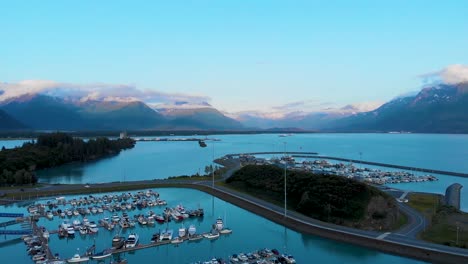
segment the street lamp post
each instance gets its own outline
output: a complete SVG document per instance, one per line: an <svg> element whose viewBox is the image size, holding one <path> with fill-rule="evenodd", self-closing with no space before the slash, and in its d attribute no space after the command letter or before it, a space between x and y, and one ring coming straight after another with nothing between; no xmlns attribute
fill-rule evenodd
<svg viewBox="0 0 468 264"><path fill-rule="evenodd" d="M287 170L287 161L285 158L284 171L284 215L285 219L287 216L287 194L286 190L287 186L286 174ZM286 142L284 142L284 155L286 158Z"/></svg>
<svg viewBox="0 0 468 264"><path fill-rule="evenodd" d="M212 143L212 187L214 190L214 140Z"/></svg>

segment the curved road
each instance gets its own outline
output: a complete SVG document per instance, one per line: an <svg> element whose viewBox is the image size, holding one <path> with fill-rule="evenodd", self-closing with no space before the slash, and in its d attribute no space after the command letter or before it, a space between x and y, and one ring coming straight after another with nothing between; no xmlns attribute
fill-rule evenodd
<svg viewBox="0 0 468 264"><path fill-rule="evenodd" d="M428 250L435 252L451 254L459 258L466 259L465 263L468 263L468 250L466 249L445 246L422 241L416 239L416 235L427 226L426 219L416 211L405 204L399 202L399 208L409 217L409 224L394 233L387 232L383 233L381 232L360 230L332 224L320 221L292 211L287 210L288 218L313 228L334 233L340 233L344 235L363 238L373 240L377 243L380 241L384 241L413 248ZM247 194L238 192L234 190L220 186L213 186L213 181L167 180L151 180L147 181L138 181L126 183L115 182L111 183L93 184L90 188L96 191L100 188L128 185L161 184L179 184L205 186L213 189L224 194L265 209L279 216L283 216L284 212L284 208L270 203ZM76 185L47 185L39 188L26 190L40 193L40 191L45 190L64 191L71 190L84 189L81 183ZM228 177L236 170L240 167L240 163L233 159L223 162L229 162L230 169L223 175L222 179L216 181L221 181ZM4 193L19 192L19 189L3 190Z"/></svg>

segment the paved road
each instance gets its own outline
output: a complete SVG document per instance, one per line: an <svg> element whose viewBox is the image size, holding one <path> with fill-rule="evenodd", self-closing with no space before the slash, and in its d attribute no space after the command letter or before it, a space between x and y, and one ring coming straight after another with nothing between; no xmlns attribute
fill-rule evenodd
<svg viewBox="0 0 468 264"><path fill-rule="evenodd" d="M414 238L416 232L421 226L421 221L425 222L421 219L415 222L415 225L411 225L408 231L401 231L402 233L388 233L355 229L323 222L292 211L287 210L287 217L312 227L344 233L376 240L380 239L404 245L442 252L447 252L453 254L462 256L467 258L467 264L468 262L468 251L467 249L444 246L423 241ZM215 189L238 198L252 203L258 206L265 208L278 214L284 214L284 208L256 198L244 193L240 193L230 189L220 186L216 186ZM211 187L211 182L201 182L200 184ZM406 205L401 208L407 209Z"/></svg>
<svg viewBox="0 0 468 264"><path fill-rule="evenodd" d="M445 252L466 257L468 262L468 249L457 248L425 242L415 238L417 233L424 229L427 224L426 220L419 213L403 203L399 203L399 208L409 216L409 224L394 233L370 231L360 230L323 222L289 210L287 212L288 217L297 221L315 228L348 234L355 236L378 240L383 240L411 247L417 247L441 252ZM284 214L284 208L251 196L247 194L238 192L221 186L214 186L216 190L261 207L280 215ZM139 181L131 182L131 185L149 184L159 183L164 184L192 184L212 187L212 181L151 180L146 181ZM83 188L84 184L76 185L46 185L37 189L37 191L44 190L74 190ZM130 183L126 183L114 182L115 183L92 184L90 188L97 191L99 188L126 185L130 185ZM216 181L220 181L231 175L236 170L240 167L240 163L233 161L229 161L231 167L222 178ZM395 195L402 195L396 190L386 190ZM4 193L13 192L18 192L18 190L5 190Z"/></svg>

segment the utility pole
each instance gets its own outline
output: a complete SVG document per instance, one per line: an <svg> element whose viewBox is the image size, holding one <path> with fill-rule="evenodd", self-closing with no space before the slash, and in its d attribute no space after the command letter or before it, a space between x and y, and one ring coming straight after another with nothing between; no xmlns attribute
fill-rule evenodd
<svg viewBox="0 0 468 264"><path fill-rule="evenodd" d="M214 190L214 140L212 143L212 165L213 163L212 170L212 187Z"/></svg>
<svg viewBox="0 0 468 264"><path fill-rule="evenodd" d="M284 171L284 216L286 219L287 215L287 182L286 178L287 168L287 161L285 158ZM284 155L286 158L286 142L284 142Z"/></svg>

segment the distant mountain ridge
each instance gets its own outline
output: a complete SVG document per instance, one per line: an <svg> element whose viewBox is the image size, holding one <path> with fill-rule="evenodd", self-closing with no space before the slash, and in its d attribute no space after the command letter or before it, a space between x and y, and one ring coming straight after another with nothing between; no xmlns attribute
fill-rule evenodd
<svg viewBox="0 0 468 264"><path fill-rule="evenodd" d="M454 85L438 84L422 89L419 93L395 98L372 111L362 112L361 108L351 105L336 109L326 109L320 112L309 113L300 111L289 113L281 116L256 114L247 112L239 115L224 114L205 102L192 105L188 102L182 101L159 107L150 106L140 101L123 99L114 101L108 100L75 100L40 94L28 94L0 102L0 130L19 130L27 128L34 130L67 130L74 131L97 130L217 130L223 131L258 130L282 130L288 129L300 131L347 132L383 132L400 131L430 133L468 133L468 82Z"/></svg>
<svg viewBox="0 0 468 264"><path fill-rule="evenodd" d="M338 120L334 123L329 125L326 129L342 131L350 131L363 132L370 131L381 132L398 131L421 132L448 133L468 133L468 83L453 85L441 84L423 89L417 94L413 96L403 97L395 99L385 104L373 111L358 114Z"/></svg>
<svg viewBox="0 0 468 264"><path fill-rule="evenodd" d="M159 111L152 108L140 101L105 101L93 100L75 101L62 98L38 94L30 94L0 102L0 109L13 118L35 130L71 130L75 131L86 130L133 130L166 129L232 130L243 129L242 123L227 117L215 109L206 104L202 108L190 109L189 108ZM14 129L14 123L10 122L3 125L9 129Z"/></svg>
<svg viewBox="0 0 468 264"><path fill-rule="evenodd" d="M243 125L238 121L231 118L227 117L219 111L213 108L209 107L201 107L203 108L184 109L186 108L180 109L175 108L171 109L158 109L169 121L167 128L172 129L199 129L206 130L204 129L225 130L231 130L242 129Z"/></svg>
<svg viewBox="0 0 468 264"><path fill-rule="evenodd" d="M23 124L12 117L2 110L0 110L0 131L7 130L23 130L28 128Z"/></svg>

